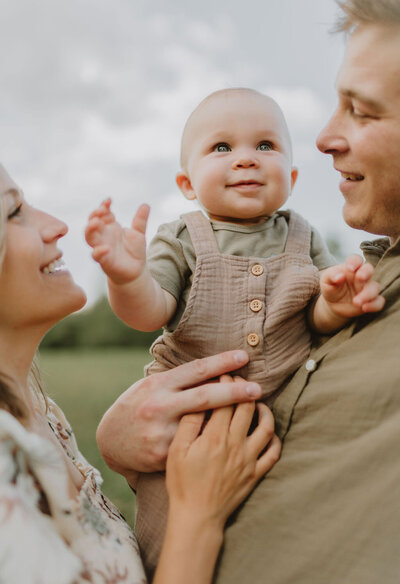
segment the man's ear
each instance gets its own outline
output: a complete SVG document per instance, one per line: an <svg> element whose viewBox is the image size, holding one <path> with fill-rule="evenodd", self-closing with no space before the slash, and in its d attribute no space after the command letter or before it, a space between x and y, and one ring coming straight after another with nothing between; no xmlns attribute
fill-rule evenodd
<svg viewBox="0 0 400 584"><path fill-rule="evenodd" d="M197 198L194 190L188 177L183 171L177 173L176 178L176 182L179 188L185 197L189 200L194 200Z"/></svg>
<svg viewBox="0 0 400 584"><path fill-rule="evenodd" d="M292 190L294 186L298 177L298 170L296 167L292 167L291 174L291 188Z"/></svg>

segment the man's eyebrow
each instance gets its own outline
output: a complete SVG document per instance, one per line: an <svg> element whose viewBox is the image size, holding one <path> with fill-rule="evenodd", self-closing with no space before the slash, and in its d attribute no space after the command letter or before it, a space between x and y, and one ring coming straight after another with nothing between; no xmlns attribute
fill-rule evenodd
<svg viewBox="0 0 400 584"><path fill-rule="evenodd" d="M362 94L356 91L349 89L339 89L339 92L342 96L347 97L352 99L356 99L362 102L369 107L373 109L378 113L383 112L384 109L381 103Z"/></svg>

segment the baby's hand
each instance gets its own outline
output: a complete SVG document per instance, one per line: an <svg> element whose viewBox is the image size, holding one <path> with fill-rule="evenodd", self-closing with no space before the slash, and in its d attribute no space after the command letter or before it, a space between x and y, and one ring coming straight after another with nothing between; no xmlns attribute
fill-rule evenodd
<svg viewBox="0 0 400 584"><path fill-rule="evenodd" d="M148 205L144 204L140 206L132 222L131 228L123 228L116 220L114 215L111 211L111 199L107 198L90 216L85 231L86 242L93 248L92 256L101 266L106 275L116 284L123 284L131 282L136 279L143 273L146 262L146 249L145 232L150 209Z"/></svg>
<svg viewBox="0 0 400 584"><path fill-rule="evenodd" d="M333 314L345 318L352 318L368 312L378 312L384 307L385 300L380 294L380 286L377 282L372 280L374 269L372 264L364 263L362 258L357 255L353 255L346 259L345 264L334 266L322 272L320 281L322 297Z"/></svg>

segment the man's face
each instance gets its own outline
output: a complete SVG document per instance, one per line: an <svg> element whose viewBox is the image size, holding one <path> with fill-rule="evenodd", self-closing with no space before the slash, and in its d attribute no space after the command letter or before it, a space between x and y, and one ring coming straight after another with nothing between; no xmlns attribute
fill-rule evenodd
<svg viewBox="0 0 400 584"><path fill-rule="evenodd" d="M345 200L343 211L344 219L351 227L389 236L393 242L400 234L400 27L396 25L381 25L369 24L359 26L350 37L344 59L337 78L338 106L331 119L317 139L317 146L323 152L332 155L335 168L342 174L340 188Z"/></svg>

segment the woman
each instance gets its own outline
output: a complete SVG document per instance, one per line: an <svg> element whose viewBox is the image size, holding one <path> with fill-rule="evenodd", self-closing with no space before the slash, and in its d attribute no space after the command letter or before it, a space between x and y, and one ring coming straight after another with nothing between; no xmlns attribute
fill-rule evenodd
<svg viewBox="0 0 400 584"><path fill-rule="evenodd" d="M64 267L57 241L68 232L64 223L30 206L24 199L21 190L0 166L0 525L0 581L8 583L77 584L87 582L118 583L144 583L145 578L135 538L117 510L100 492L101 477L80 454L71 430L62 412L41 390L33 360L39 342L48 329L61 319L85 305L85 296ZM279 456L280 446L278 439L273 436L271 414L265 407L259 407L259 425L251 435L247 436L255 406L250 403L233 408L222 408L214 413L201 434L203 418L199 413L183 418L171 447L167 465L167 482L170 498L170 509L166 539L155 579L156 584L188 582L203 584L210 582L223 535L223 526L228 516L250 491L260 477L271 468Z"/></svg>

